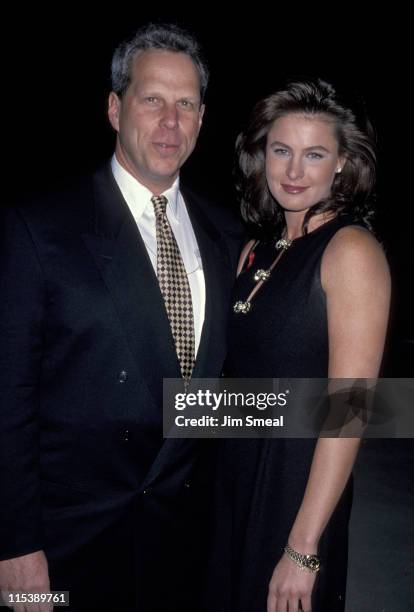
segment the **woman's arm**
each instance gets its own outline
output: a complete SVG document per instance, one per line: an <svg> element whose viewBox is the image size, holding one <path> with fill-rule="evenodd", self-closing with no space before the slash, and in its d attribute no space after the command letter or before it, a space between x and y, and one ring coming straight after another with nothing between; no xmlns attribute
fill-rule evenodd
<svg viewBox="0 0 414 612"><path fill-rule="evenodd" d="M327 298L329 349L329 378L374 378L378 376L382 357L388 320L390 296L390 279L388 267L381 247L368 231L355 227L346 227L337 233L327 247L321 265L321 282ZM289 536L289 544L295 550L304 554L316 553L319 540L345 487L355 460L360 442L360 438L320 438L316 446L309 478L303 500ZM289 601L289 610L298 610L298 603L301 598L303 610L310 610L310 598L315 576L297 567L285 554L276 567L269 587L268 612L285 610Z"/></svg>

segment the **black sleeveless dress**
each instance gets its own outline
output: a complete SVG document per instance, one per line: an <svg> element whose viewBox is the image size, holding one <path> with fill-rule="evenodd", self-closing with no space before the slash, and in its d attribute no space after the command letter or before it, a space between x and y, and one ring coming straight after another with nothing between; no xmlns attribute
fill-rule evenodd
<svg viewBox="0 0 414 612"><path fill-rule="evenodd" d="M268 587L274 568L281 556L303 497L316 442L312 439L230 439L220 441L217 481L218 522L205 609L226 612L265 612ZM328 243L339 228L353 224L348 217L337 217L310 233L295 240L278 261L270 277L253 297L251 310L248 314L232 313L229 334L229 349L224 375L233 378L244 377L279 378L300 377L323 378L328 374L328 342L326 301L320 278L321 258ZM344 610L347 561L347 533L351 502L352 483L350 481L320 541L319 550L323 566L318 575L313 594L313 612L336 612ZM252 267L240 275L236 283L233 302L245 301L255 284L253 277L256 270L268 268L276 257L275 242L256 246Z"/></svg>

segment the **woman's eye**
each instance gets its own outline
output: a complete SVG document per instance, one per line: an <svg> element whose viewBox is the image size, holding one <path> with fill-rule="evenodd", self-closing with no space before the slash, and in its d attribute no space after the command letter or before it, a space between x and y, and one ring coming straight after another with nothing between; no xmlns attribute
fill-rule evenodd
<svg viewBox="0 0 414 612"><path fill-rule="evenodd" d="M322 159L323 157L323 155L319 153L315 152L309 152L308 154L308 158L316 160Z"/></svg>
<svg viewBox="0 0 414 612"><path fill-rule="evenodd" d="M275 148L277 149L273 149L274 154L282 156L285 156L289 154L288 150L281 148Z"/></svg>

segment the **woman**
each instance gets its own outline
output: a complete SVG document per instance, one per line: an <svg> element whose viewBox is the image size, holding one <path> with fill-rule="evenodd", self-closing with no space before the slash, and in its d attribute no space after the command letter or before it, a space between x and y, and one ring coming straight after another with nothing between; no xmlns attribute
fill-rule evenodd
<svg viewBox="0 0 414 612"><path fill-rule="evenodd" d="M369 231L375 168L374 144L369 125L358 121L353 111L341 103L331 85L320 80L294 82L258 103L245 132L239 136L237 147L241 176L239 184L242 214L254 237L242 252L236 284L225 375L229 377L256 377L375 378L379 372L387 324L390 294L389 270L380 245ZM288 612L300 610L330 612L344 610L347 557L347 530L351 498L350 475L360 442L355 438L227 440L222 443L218 477L220 520L218 539L221 558L217 563L211 590L218 590L220 603L210 600L210 609L243 612Z"/></svg>

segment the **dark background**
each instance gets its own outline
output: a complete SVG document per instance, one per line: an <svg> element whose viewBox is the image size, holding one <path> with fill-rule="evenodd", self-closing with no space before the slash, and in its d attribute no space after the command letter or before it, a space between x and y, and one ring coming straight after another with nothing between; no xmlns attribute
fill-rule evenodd
<svg viewBox="0 0 414 612"><path fill-rule="evenodd" d="M414 373L414 302L411 292L413 260L413 209L410 129L413 116L411 86L412 75L411 48L411 20L398 6L398 13L388 4L364 17L361 4L331 4L326 8L292 3L283 10L281 3L255 3L243 9L222 3L187 4L178 10L144 9L137 2L132 9L124 2L94 9L95 16L88 15L92 5L61 4L46 11L39 2L30 11L22 5L7 4L7 16L2 13L2 70L3 192L4 202L50 189L69 178L91 170L111 155L115 139L106 119L106 101L109 89L109 66L114 46L146 21L173 21L193 31L204 45L212 73L204 124L197 149L183 170L183 175L207 192L219 193L227 205L235 206L232 179L234 141L254 103L277 87L286 76L313 74L333 81L353 94L362 93L378 132L380 145L378 183L378 230L386 250L393 277L393 300L390 330L383 374L390 377L412 377ZM409 610L412 599L412 504L413 440L365 440L355 471L356 494L351 529L349 604L354 612L371 609Z"/></svg>
<svg viewBox="0 0 414 612"><path fill-rule="evenodd" d="M106 102L109 89L109 69L112 52L118 42L148 20L173 21L193 31L203 44L212 73L203 128L197 149L183 170L183 177L210 195L219 194L228 206L235 206L232 179L234 142L254 103L261 97L271 92L288 76L322 76L353 95L363 95L379 136L378 210L377 229L386 250L393 276L393 301L390 333L383 374L387 376L414 376L414 349L413 300L411 293L413 199L410 190L410 176L402 150L412 114L408 89L408 54L403 47L405 39L401 29L404 19L401 15L397 24L389 14L381 27L378 14L364 20L355 8L344 7L337 15L304 10L299 4L284 12L276 4L271 11L262 4L236 10L233 16L223 18L224 7L206 3L175 10L130 8L124 3L107 7L93 17L86 12L87 7L62 4L52 10L37 6L32 12L12 6L3 20L3 122L4 137L3 190L5 201L51 189L68 179L92 170L113 153L114 136L106 118Z"/></svg>

